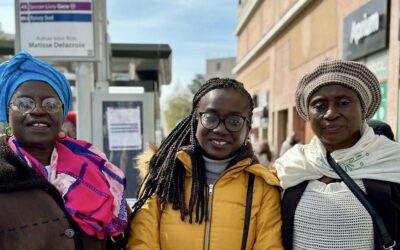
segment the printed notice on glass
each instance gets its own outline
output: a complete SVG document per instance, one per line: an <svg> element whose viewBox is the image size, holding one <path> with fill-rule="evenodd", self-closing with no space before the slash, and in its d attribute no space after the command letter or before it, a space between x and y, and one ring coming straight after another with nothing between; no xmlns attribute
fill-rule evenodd
<svg viewBox="0 0 400 250"><path fill-rule="evenodd" d="M139 107L135 108L116 108L108 107L106 115L107 115L107 124L109 143L109 151L132 150L142 150L141 116Z"/></svg>
<svg viewBox="0 0 400 250"><path fill-rule="evenodd" d="M19 38L19 49L28 51L35 56L41 57L72 58L80 58L88 60L94 60L96 56L95 40L94 11L93 0L75 0L73 1L59 0L54 1L50 0L19 0L16 9L17 26L20 33Z"/></svg>

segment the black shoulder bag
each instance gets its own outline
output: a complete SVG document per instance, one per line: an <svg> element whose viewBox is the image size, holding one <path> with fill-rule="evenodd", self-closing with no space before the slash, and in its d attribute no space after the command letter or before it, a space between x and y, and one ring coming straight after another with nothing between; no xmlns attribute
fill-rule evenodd
<svg viewBox="0 0 400 250"><path fill-rule="evenodd" d="M246 197L246 201L245 216L243 234L242 239L241 250L245 250L246 248L247 241L249 228L250 224L251 211L252 203L253 192L254 182L254 178L255 178L254 174L249 174L248 183L247 193Z"/></svg>
<svg viewBox="0 0 400 250"><path fill-rule="evenodd" d="M367 210L375 224L378 230L381 241L383 243L382 248L386 250L393 250L396 245L396 242L392 238L389 233L383 220L379 213L378 213L368 200L367 196L365 194L361 189L354 181L335 161L331 156L329 152L327 152L327 160L329 164L336 173L348 187L351 191Z"/></svg>

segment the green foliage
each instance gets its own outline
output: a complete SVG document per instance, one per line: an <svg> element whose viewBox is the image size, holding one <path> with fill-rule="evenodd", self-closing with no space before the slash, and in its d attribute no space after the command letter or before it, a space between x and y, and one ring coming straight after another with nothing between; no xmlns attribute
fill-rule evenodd
<svg viewBox="0 0 400 250"><path fill-rule="evenodd" d="M0 30L0 40L3 41L9 41L14 39L14 35L5 33Z"/></svg>
<svg viewBox="0 0 400 250"><path fill-rule="evenodd" d="M191 105L192 105L190 96L188 95L176 95L178 96L171 97L167 102L167 109L163 112L165 117L166 125L169 134L172 130L177 124L180 121L191 112Z"/></svg>
<svg viewBox="0 0 400 250"><path fill-rule="evenodd" d="M174 127L185 117L191 112L192 107L192 96L197 92L201 85L205 83L205 77L201 74L196 74L191 84L187 85L187 88L178 90L167 100L167 106L163 113L164 119L168 133L171 132Z"/></svg>
<svg viewBox="0 0 400 250"><path fill-rule="evenodd" d="M188 85L189 89L193 95L195 94L200 87L201 85L205 83L205 79L204 75L200 74L196 74L194 79L193 79L191 84Z"/></svg>

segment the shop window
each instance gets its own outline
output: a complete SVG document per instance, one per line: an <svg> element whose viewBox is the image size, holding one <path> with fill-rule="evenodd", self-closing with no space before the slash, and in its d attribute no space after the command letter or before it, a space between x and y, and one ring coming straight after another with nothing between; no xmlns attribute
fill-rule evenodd
<svg viewBox="0 0 400 250"><path fill-rule="evenodd" d="M218 62L216 64L216 71L220 71L221 69L221 64L222 63Z"/></svg>
<svg viewBox="0 0 400 250"><path fill-rule="evenodd" d="M252 99L253 97L254 107L258 107L258 103L259 105L258 100L258 95L253 95Z"/></svg>

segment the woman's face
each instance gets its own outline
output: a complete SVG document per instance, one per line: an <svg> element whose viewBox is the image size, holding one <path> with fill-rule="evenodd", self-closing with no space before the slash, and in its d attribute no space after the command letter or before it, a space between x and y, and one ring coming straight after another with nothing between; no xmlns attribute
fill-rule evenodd
<svg viewBox="0 0 400 250"><path fill-rule="evenodd" d="M314 93L311 97L308 105L310 122L313 131L329 152L339 149L349 148L357 142L361 136L360 130L361 131L363 115L360 101L356 92L349 88L338 85L331 85L322 87Z"/></svg>
<svg viewBox="0 0 400 250"><path fill-rule="evenodd" d="M31 81L28 81L19 86L11 99L11 103L18 103L18 101L28 98L32 99L36 103L36 107L32 111L25 114L19 111L9 107L9 122L15 136L21 144L23 146L53 146L63 123L63 109L62 105L56 113L49 113L44 110L41 105L43 100L50 101L54 101L61 102L58 96L51 86L40 81Z"/></svg>
<svg viewBox="0 0 400 250"><path fill-rule="evenodd" d="M244 143L248 135L250 128L249 122L245 120L242 128L235 132L230 132L221 120L218 126L213 129L208 129L203 126L200 120L200 114L207 112L211 120L214 115L216 115L216 119L225 119L230 118L225 122L229 122L231 126L235 126L238 117L245 117L248 119L249 106L248 101L240 92L229 88L227 89L218 89L210 91L200 99L197 109L198 125L197 123L196 137L205 155L213 159L225 159L233 156Z"/></svg>

